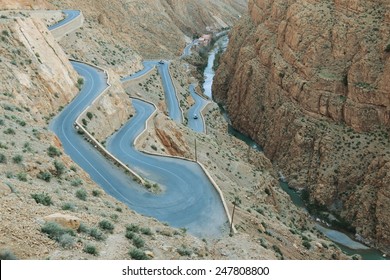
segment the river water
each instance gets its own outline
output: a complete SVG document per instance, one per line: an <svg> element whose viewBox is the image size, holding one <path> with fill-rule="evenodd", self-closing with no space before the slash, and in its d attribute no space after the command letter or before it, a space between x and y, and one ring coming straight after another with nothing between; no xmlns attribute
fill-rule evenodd
<svg viewBox="0 0 390 280"><path fill-rule="evenodd" d="M385 260L390 258L384 257L382 253L378 250L370 248L352 239L352 237L347 233L345 233L329 228L322 224L316 223L316 228L328 238L337 244L342 251L349 255L359 254L364 260ZM221 47L225 50L228 43L228 38L225 36L219 40L214 48L210 51L207 66L204 72L204 80L203 89L205 95L212 99L212 86L215 73L213 69L214 61L217 53ZM243 141L251 147L259 151L262 151L262 147L249 137L241 133L230 125L230 121L226 112L222 106L220 106L221 113L229 124L228 127L228 133ZM280 184L281 188L288 194L295 205L306 210L306 206L299 193L289 187L288 182L281 181ZM222 41L222 44L217 44Z"/></svg>

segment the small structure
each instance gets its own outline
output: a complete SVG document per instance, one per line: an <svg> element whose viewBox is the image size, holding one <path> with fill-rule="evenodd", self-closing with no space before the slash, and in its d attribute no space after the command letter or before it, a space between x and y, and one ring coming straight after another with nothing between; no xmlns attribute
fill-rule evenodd
<svg viewBox="0 0 390 280"><path fill-rule="evenodd" d="M198 39L199 45L204 46L208 46L210 43L212 39L212 35L210 34L204 34Z"/></svg>

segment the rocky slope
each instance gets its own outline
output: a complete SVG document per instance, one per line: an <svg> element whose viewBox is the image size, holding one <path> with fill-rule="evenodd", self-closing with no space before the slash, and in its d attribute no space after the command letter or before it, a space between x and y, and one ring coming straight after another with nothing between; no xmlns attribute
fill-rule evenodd
<svg viewBox="0 0 390 280"><path fill-rule="evenodd" d="M390 12L390 1L318 1L310 0L272 1L250 0L248 4L250 16L243 18L231 33L229 47L217 72L213 89L215 99L225 105L234 126L254 139L264 147L265 153L285 174L293 187L306 189L309 193L310 201L320 207L325 207L347 220L368 243L390 252L390 220L388 215L390 202L390 147L388 134L390 130Z"/></svg>
<svg viewBox="0 0 390 280"><path fill-rule="evenodd" d="M146 58L167 58L180 54L186 43L186 36L192 37L194 33L206 31L206 27L219 28L231 25L235 22L239 15L245 12L247 0L189 1L154 0L146 1L142 0L130 1L126 0L106 1L97 1L89 0L85 1L66 0L48 1L59 8L65 7L82 10L86 19L86 30L79 30L79 38L65 38L62 43L70 53L86 53L83 49L83 44L72 43L86 37L93 41L98 49L107 56L111 55L108 44L118 45L123 49L129 47ZM116 38L103 40L101 36L108 36ZM109 61L118 64L118 59ZM102 47L102 40L105 43Z"/></svg>

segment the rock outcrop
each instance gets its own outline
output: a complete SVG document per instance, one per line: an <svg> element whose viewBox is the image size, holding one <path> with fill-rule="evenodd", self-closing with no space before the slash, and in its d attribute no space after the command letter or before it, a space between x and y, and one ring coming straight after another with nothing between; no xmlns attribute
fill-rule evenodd
<svg viewBox="0 0 390 280"><path fill-rule="evenodd" d="M44 217L44 220L47 222L53 222L57 223L63 227L71 229L76 230L80 227L80 219L74 216L67 215L59 213L55 213L48 216Z"/></svg>
<svg viewBox="0 0 390 280"><path fill-rule="evenodd" d="M234 127L253 138L264 147L265 153L285 174L293 187L307 189L312 203L326 207L348 221L367 242L386 251L390 251L390 237L387 233L390 229L387 206L390 202L390 147L388 134L390 130L390 33L390 1L320 1L310 0L272 1L250 0L249 5L249 16L243 18L231 33L229 46L216 75L213 89L214 99L225 105Z"/></svg>

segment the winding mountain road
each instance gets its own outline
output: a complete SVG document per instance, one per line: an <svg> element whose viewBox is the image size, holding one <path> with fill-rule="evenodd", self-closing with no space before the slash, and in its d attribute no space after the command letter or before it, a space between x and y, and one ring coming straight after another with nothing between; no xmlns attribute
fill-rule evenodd
<svg viewBox="0 0 390 280"><path fill-rule="evenodd" d="M149 180L159 183L163 190L161 194L153 194L135 182L120 169L116 167L104 157L77 133L73 126L77 118L84 109L90 105L93 101L107 86L106 76L103 72L91 66L77 62L72 62L73 67L84 79L84 85L77 97L52 120L49 127L60 139L67 154L82 168L109 194L128 205L132 209L142 214L154 217L175 227L187 228L190 233L199 237L218 238L225 234L228 230L228 219L220 197L216 190L200 166L195 162L160 156L153 156L142 153L136 150L133 144L134 139L145 129L145 122L154 111L154 106L141 100L133 99L133 105L136 110L136 115L107 141L108 150L131 168ZM145 69L129 77L123 78L127 80L134 79L143 75L152 69L156 64L159 69L167 97L171 96L171 105L177 98L168 71L168 63L144 62ZM170 117L177 122L181 121L182 112L179 108L180 113ZM170 113L175 111L170 109Z"/></svg>

